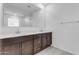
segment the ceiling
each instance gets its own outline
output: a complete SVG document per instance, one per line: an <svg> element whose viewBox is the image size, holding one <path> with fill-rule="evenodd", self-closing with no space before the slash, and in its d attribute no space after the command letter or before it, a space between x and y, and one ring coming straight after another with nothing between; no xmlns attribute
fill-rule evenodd
<svg viewBox="0 0 79 59"><path fill-rule="evenodd" d="M32 3L4 3L3 6L4 6L4 10L9 9L7 10L12 10L12 11L20 13L25 15L29 15L39 10L40 10L40 8L36 6Z"/></svg>

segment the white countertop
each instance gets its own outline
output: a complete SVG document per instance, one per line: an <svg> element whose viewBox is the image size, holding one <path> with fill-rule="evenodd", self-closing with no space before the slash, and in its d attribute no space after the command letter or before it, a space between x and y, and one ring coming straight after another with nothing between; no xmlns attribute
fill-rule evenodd
<svg viewBox="0 0 79 59"><path fill-rule="evenodd" d="M13 37L17 37L27 35L37 34L50 32L51 31L45 31L41 32L29 32L21 33L9 34L2 34L0 35L0 39L8 38Z"/></svg>

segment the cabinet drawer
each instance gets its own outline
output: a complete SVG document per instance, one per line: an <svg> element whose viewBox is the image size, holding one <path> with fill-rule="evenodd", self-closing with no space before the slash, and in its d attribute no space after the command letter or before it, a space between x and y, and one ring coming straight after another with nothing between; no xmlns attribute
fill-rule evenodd
<svg viewBox="0 0 79 59"><path fill-rule="evenodd" d="M10 38L2 39L2 45L9 45L14 43L18 43L22 40L21 39L20 37L15 37L17 38Z"/></svg>
<svg viewBox="0 0 79 59"><path fill-rule="evenodd" d="M29 36L22 36L21 41L33 40L33 36L31 35Z"/></svg>
<svg viewBox="0 0 79 59"><path fill-rule="evenodd" d="M46 37L47 36L45 32L44 34L41 34L42 37Z"/></svg>

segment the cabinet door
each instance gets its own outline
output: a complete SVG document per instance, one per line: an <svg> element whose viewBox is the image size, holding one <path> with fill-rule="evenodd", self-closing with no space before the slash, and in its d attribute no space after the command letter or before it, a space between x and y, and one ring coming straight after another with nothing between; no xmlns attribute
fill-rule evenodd
<svg viewBox="0 0 79 59"><path fill-rule="evenodd" d="M19 55L20 53L20 41L18 39L14 38L11 38L7 39L3 39L2 42L2 54L5 55Z"/></svg>
<svg viewBox="0 0 79 59"><path fill-rule="evenodd" d="M20 44L14 43L16 44L7 45L6 44L3 48L4 51L3 52L4 55L19 55L20 54L19 45Z"/></svg>
<svg viewBox="0 0 79 59"><path fill-rule="evenodd" d="M52 33L48 33L46 34L47 36L47 44L49 47L52 43Z"/></svg>
<svg viewBox="0 0 79 59"><path fill-rule="evenodd" d="M41 49L41 35L34 35L34 53L36 53L40 51Z"/></svg>
<svg viewBox="0 0 79 59"><path fill-rule="evenodd" d="M45 33L40 35L42 35L42 49L46 48L47 46L46 34Z"/></svg>
<svg viewBox="0 0 79 59"><path fill-rule="evenodd" d="M27 37L23 37L22 42L22 55L32 55L33 53L33 37L31 36L25 36Z"/></svg>
<svg viewBox="0 0 79 59"><path fill-rule="evenodd" d="M0 56L2 53L2 40L0 38Z"/></svg>

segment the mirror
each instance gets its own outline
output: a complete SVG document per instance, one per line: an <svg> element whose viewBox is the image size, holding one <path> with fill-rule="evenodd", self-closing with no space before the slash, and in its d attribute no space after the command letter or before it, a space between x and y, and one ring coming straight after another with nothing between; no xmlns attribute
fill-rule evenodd
<svg viewBox="0 0 79 59"><path fill-rule="evenodd" d="M3 6L3 27L36 27L33 25L35 22L36 21L32 19L33 14L39 10L41 9L36 6L30 3L4 3ZM38 22L39 22L39 21L38 20Z"/></svg>

